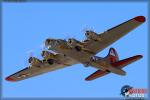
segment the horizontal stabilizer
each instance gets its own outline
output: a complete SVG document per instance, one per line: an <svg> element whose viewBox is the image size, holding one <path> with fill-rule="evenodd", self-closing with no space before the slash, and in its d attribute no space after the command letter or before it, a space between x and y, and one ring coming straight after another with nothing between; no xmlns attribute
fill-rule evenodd
<svg viewBox="0 0 150 100"><path fill-rule="evenodd" d="M106 71L98 70L86 78L85 79L86 81L90 81L103 76L109 74L111 72L121 75L125 75L126 74L125 71L121 70L121 68L125 67L125 66L134 62L142 58L144 56L140 55L136 55L136 56L131 57L118 61L114 63L111 63L111 65L113 66L109 67L109 71Z"/></svg>
<svg viewBox="0 0 150 100"><path fill-rule="evenodd" d="M122 68L125 66L130 64L142 58L144 56L140 55L135 55L137 56L130 57L119 61L114 63L111 63L111 64L113 67Z"/></svg>
<svg viewBox="0 0 150 100"><path fill-rule="evenodd" d="M109 73L110 73L110 72L99 70L98 70L92 74L85 79L87 81L89 81L103 76Z"/></svg>
<svg viewBox="0 0 150 100"><path fill-rule="evenodd" d="M89 76L84 80L88 81L93 80L97 78L101 77L111 72L116 73L114 74L125 75L127 73L122 70L117 68L113 68L112 70L112 66L110 70L112 71L106 71L98 70ZM115 70L115 71L114 72L114 70ZM116 72L116 70L117 70L117 71ZM121 72L120 73L120 71L121 71Z"/></svg>
<svg viewBox="0 0 150 100"><path fill-rule="evenodd" d="M110 66L108 70L113 73L124 76L125 74L126 76L126 72L119 68L114 67Z"/></svg>

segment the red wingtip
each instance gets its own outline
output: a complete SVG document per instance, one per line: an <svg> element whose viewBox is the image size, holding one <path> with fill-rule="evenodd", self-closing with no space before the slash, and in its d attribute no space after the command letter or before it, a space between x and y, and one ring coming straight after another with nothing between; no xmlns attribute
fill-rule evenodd
<svg viewBox="0 0 150 100"><path fill-rule="evenodd" d="M15 80L8 76L8 77L5 78L5 80L13 82L15 82Z"/></svg>
<svg viewBox="0 0 150 100"><path fill-rule="evenodd" d="M142 58L143 58L143 55L137 55L137 57Z"/></svg>
<svg viewBox="0 0 150 100"><path fill-rule="evenodd" d="M92 80L86 79L84 80L86 81L90 81Z"/></svg>
<svg viewBox="0 0 150 100"><path fill-rule="evenodd" d="M141 22L145 22L146 18L143 16L138 16L134 18L136 21Z"/></svg>
<svg viewBox="0 0 150 100"><path fill-rule="evenodd" d="M87 81L90 81L93 80L88 77L84 79Z"/></svg>

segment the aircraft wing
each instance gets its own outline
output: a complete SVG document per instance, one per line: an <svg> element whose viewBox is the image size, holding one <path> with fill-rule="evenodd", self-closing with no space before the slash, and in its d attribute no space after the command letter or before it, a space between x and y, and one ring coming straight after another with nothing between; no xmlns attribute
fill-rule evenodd
<svg viewBox="0 0 150 100"><path fill-rule="evenodd" d="M22 70L15 73L7 77L6 78L7 81L12 81L13 82L22 80L35 76L45 73L59 69L64 68L66 67L77 63L76 61L70 60L67 64L61 63L55 63L51 65L47 64L49 63L44 63L39 66L37 66L27 67Z"/></svg>
<svg viewBox="0 0 150 100"><path fill-rule="evenodd" d="M138 16L136 17L131 19L125 22L110 29L98 35L100 36L98 37L102 38L98 41L88 40L84 40L83 43L84 47L88 50L92 52L94 54L95 52L95 54L101 51L111 44L113 43L125 35L129 32L131 31L140 25L145 22L145 17L143 16Z"/></svg>
<svg viewBox="0 0 150 100"><path fill-rule="evenodd" d="M52 45L48 43L51 42L52 44L52 40L49 41L49 40L45 42L46 46L51 50L51 49L57 52L67 55L67 56L72 58L78 61L79 62L83 63L86 67L87 66L89 65L87 64L89 61L90 57L94 56L97 53L101 51L111 44L113 43L125 35L129 32L134 29L140 25L145 22L145 17L143 16L139 16L135 17L125 22L110 29L100 34L98 34L98 35L100 39L96 41L95 40L89 39L82 41L80 45L75 47L75 48L71 49L73 48L70 49L67 44L66 41L61 42L62 44L59 46L52 46L55 48L53 48L48 45ZM56 42L58 45L60 42L60 40L58 43ZM53 40L54 44L56 43Z"/></svg>

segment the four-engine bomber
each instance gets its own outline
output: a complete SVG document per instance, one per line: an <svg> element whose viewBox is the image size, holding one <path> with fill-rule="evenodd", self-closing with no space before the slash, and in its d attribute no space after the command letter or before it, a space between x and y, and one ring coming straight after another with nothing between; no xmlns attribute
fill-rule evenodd
<svg viewBox="0 0 150 100"><path fill-rule="evenodd" d="M145 17L143 16L137 16L112 28L105 31L100 34L97 33L91 30L87 30L85 33L86 39L82 41L79 41L73 38L71 38L67 40L59 39L55 39L49 38L45 40L45 46L49 49L47 50L42 51L41 56L43 57L41 60L37 58L33 57L29 57L28 61L30 65L25 68L24 69L13 74L7 77L6 78L7 81L19 81L25 79L45 73L70 66L76 64L82 64L86 67L90 67L89 66L93 67L97 69L97 71L85 78L85 80L90 81L108 74L111 73L117 74L122 76L126 75L126 73L122 68L142 58L144 56L140 55L136 55L125 59L120 60L118 54L114 48L110 48L108 55L105 57L101 57L95 56L96 54L104 49L128 33L145 22ZM52 52L48 51L50 50L54 51Z"/></svg>

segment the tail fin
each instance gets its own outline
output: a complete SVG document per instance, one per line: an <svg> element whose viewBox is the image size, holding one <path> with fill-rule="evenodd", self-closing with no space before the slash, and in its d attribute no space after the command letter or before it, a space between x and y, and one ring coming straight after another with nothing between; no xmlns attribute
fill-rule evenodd
<svg viewBox="0 0 150 100"><path fill-rule="evenodd" d="M107 59L112 63L119 61L119 58L117 53L115 49L114 48L110 48L109 51L108 56L107 54Z"/></svg>

